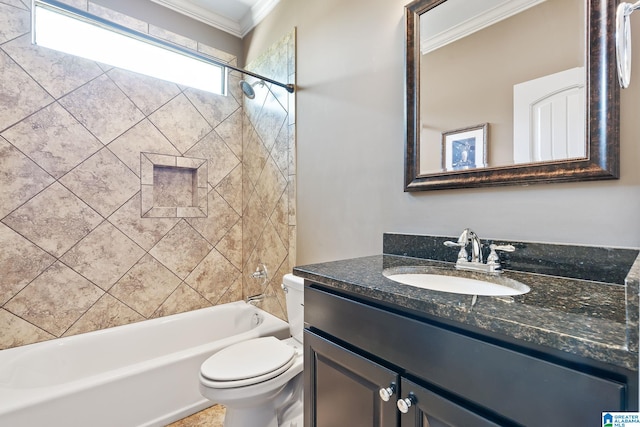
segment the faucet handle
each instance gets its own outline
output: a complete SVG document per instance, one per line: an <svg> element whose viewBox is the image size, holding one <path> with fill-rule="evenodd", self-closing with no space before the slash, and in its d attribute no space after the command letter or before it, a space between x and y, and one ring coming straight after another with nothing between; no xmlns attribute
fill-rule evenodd
<svg viewBox="0 0 640 427"><path fill-rule="evenodd" d="M460 248L460 250L457 256L458 260L462 260L466 261L468 257L468 254L465 247L466 247L466 243L462 242L445 241L444 244L445 246L450 247Z"/></svg>
<svg viewBox="0 0 640 427"><path fill-rule="evenodd" d="M510 252L514 252L516 248L512 245L498 245L492 244L488 247L490 247L491 251L487 259L487 264L499 265L500 261L497 251Z"/></svg>
<svg viewBox="0 0 640 427"><path fill-rule="evenodd" d="M513 252L517 249L512 245L499 245L491 244L490 247L490 248L492 251L496 251Z"/></svg>

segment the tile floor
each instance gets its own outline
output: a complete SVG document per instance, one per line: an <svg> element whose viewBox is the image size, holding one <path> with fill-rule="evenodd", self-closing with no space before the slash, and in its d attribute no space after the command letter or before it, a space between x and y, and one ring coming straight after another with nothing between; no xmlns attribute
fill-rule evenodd
<svg viewBox="0 0 640 427"><path fill-rule="evenodd" d="M225 410L224 406L220 405L215 405L211 407L169 425L166 427L223 427L223 425Z"/></svg>

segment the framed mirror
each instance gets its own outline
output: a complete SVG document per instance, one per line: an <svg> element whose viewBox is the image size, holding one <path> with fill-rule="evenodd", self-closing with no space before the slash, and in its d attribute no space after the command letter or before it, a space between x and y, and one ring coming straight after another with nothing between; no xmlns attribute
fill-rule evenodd
<svg viewBox="0 0 640 427"><path fill-rule="evenodd" d="M406 30L406 124L405 191L412 191L589 180L614 179L619 178L619 94L615 66L615 2L603 0L417 0L405 6Z"/></svg>

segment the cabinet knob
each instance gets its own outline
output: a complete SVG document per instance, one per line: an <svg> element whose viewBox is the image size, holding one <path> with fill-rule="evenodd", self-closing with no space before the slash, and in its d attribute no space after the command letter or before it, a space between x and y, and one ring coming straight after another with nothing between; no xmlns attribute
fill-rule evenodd
<svg viewBox="0 0 640 427"><path fill-rule="evenodd" d="M396 384L392 382L388 387L384 388L384 387L379 390L379 395L380 397L383 401L388 402L393 394L395 393L396 389Z"/></svg>
<svg viewBox="0 0 640 427"><path fill-rule="evenodd" d="M408 413L410 407L416 403L418 401L413 393L409 393L408 397L403 399L399 399L397 402L397 406L401 413L405 414Z"/></svg>

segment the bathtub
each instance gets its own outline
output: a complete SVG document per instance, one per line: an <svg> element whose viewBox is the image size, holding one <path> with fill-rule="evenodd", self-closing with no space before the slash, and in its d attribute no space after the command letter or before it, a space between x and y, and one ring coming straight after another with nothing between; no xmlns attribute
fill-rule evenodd
<svg viewBox="0 0 640 427"><path fill-rule="evenodd" d="M212 402L205 399L199 393L198 374L201 363L212 354L233 343L260 336L273 335L283 339L290 335L287 323L251 305L241 301L141 322L0 351L0 426L23 427L41 426L94 427L163 426L210 406Z"/></svg>

